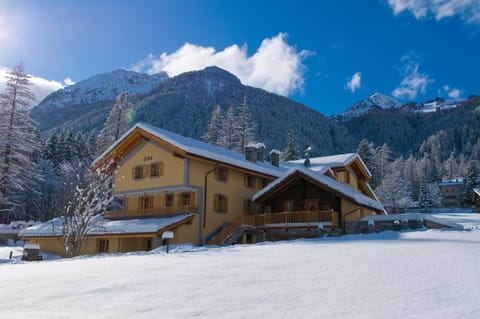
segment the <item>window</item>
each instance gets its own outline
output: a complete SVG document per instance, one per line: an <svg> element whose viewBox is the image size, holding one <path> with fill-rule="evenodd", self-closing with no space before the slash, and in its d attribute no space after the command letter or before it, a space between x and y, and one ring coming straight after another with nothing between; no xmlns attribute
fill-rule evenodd
<svg viewBox="0 0 480 319"><path fill-rule="evenodd" d="M173 207L174 205L174 194L166 194L165 202L165 206L168 207Z"/></svg>
<svg viewBox="0 0 480 319"><path fill-rule="evenodd" d="M132 172L133 178L133 179L137 180L139 179L143 179L143 165L138 165L133 168L133 174Z"/></svg>
<svg viewBox="0 0 480 319"><path fill-rule="evenodd" d="M254 188L255 182L255 176L249 174L245 174L244 177L244 185L248 188Z"/></svg>
<svg viewBox="0 0 480 319"><path fill-rule="evenodd" d="M160 171L160 162L154 162L150 164L150 177L157 177L161 176Z"/></svg>
<svg viewBox="0 0 480 319"><path fill-rule="evenodd" d="M107 239L99 239L97 244L98 246L98 252L101 253L105 253L109 251L109 240Z"/></svg>
<svg viewBox="0 0 480 319"><path fill-rule="evenodd" d="M180 200L180 206L189 206L190 202L191 193L187 192L183 192L185 193L181 193Z"/></svg>
<svg viewBox="0 0 480 319"><path fill-rule="evenodd" d="M288 212L290 212L294 210L294 204L293 200L288 200L284 201L284 210Z"/></svg>
<svg viewBox="0 0 480 319"><path fill-rule="evenodd" d="M347 170L345 173L345 179L346 183L350 183L351 180L350 171Z"/></svg>
<svg viewBox="0 0 480 319"><path fill-rule="evenodd" d="M228 181L228 168L220 166L218 166L215 171L215 176L216 180L225 182Z"/></svg>
<svg viewBox="0 0 480 319"><path fill-rule="evenodd" d="M228 208L228 200L226 196L222 194L215 194L214 197L214 210L217 212L223 212L223 213L227 212Z"/></svg>
<svg viewBox="0 0 480 319"><path fill-rule="evenodd" d="M153 196L142 196L138 198L138 208L141 209L148 209L153 208Z"/></svg>

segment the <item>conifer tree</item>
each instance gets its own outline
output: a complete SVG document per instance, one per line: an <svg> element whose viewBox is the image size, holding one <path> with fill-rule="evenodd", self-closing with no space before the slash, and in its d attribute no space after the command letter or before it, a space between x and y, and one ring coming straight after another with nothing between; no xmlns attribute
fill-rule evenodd
<svg viewBox="0 0 480 319"><path fill-rule="evenodd" d="M238 109L237 123L235 129L238 143L236 146L237 151L243 153L246 145L255 141L255 125L251 116L247 102L247 98L248 97L244 96L243 100Z"/></svg>
<svg viewBox="0 0 480 319"><path fill-rule="evenodd" d="M463 191L461 196L462 202L466 205L471 205L473 202L473 189L477 187L478 183L477 184L478 178L478 171L477 162L475 161L470 161L468 168L468 172L464 179Z"/></svg>
<svg viewBox="0 0 480 319"><path fill-rule="evenodd" d="M359 144L357 152L371 173L373 178L369 181L370 185L374 188L381 184L381 173L380 162L375 149L372 143L365 139L363 139Z"/></svg>
<svg viewBox="0 0 480 319"><path fill-rule="evenodd" d="M0 211L6 217L22 214L22 196L29 192L35 191L35 185L41 178L37 165L33 159L33 154L38 151L40 144L36 134L35 124L29 114L29 106L31 102L35 100L33 93L29 90L29 77L24 70L23 64L19 64L11 71L7 75L6 89L0 96L0 136L2 137L0 141Z"/></svg>
<svg viewBox="0 0 480 319"><path fill-rule="evenodd" d="M97 140L98 146L97 153L101 153L106 149L118 139L129 129L131 121L132 104L127 101L128 93L124 92L119 95L116 99L116 101L112 108L103 128L100 133Z"/></svg>
<svg viewBox="0 0 480 319"><path fill-rule="evenodd" d="M218 105L216 105L213 110L209 121L206 133L202 137L204 141L213 145L219 146L223 146L223 140L225 136L224 126L225 122L224 116L223 116L221 107Z"/></svg>
<svg viewBox="0 0 480 319"><path fill-rule="evenodd" d="M237 119L235 112L235 108L232 106L230 106L227 111L225 115L224 127L223 130L225 135L221 146L227 149L234 150L235 146L235 127Z"/></svg>
<svg viewBox="0 0 480 319"><path fill-rule="evenodd" d="M281 160L284 161L290 161L297 160L299 155L298 156L299 152L298 147L296 144L296 139L295 134L293 130L289 130L288 136L287 145L285 149L282 153Z"/></svg>

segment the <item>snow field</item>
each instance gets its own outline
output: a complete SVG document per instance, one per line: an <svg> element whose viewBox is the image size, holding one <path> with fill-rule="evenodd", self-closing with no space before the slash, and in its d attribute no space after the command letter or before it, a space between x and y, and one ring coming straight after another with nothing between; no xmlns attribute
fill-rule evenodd
<svg viewBox="0 0 480 319"><path fill-rule="evenodd" d="M480 278L478 274L480 263L480 231L474 228L470 231L451 231L433 230L413 232L387 232L370 235L353 235L340 238L329 238L225 247L177 247L168 255L161 250L151 253L138 253L0 265L0 280L3 286L0 292L0 318L14 317L57 318L248 318L252 317L279 318L480 318ZM467 218L480 224L479 214L468 214Z"/></svg>

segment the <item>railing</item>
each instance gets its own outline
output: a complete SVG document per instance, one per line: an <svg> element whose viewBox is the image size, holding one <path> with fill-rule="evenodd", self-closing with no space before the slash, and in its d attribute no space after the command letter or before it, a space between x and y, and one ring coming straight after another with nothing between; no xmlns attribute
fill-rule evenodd
<svg viewBox="0 0 480 319"><path fill-rule="evenodd" d="M230 224L224 228L212 239L207 243L210 245L220 245L224 243L228 238L231 235L243 225L243 222L241 216L239 216Z"/></svg>
<svg viewBox="0 0 480 319"><path fill-rule="evenodd" d="M309 211L286 212L274 213L267 213L259 215L254 215L254 225L257 227L264 227L268 225L279 225L283 224L288 226L297 224L301 226L305 225L309 226L313 224L324 222L329 222L333 225L338 225L338 213L332 209L333 210Z"/></svg>
<svg viewBox="0 0 480 319"><path fill-rule="evenodd" d="M105 211L104 218L117 219L139 218L146 217L169 217L183 214L187 212L191 212L194 213L198 212L198 208L194 206L190 206L186 206L164 207L143 209L129 210Z"/></svg>

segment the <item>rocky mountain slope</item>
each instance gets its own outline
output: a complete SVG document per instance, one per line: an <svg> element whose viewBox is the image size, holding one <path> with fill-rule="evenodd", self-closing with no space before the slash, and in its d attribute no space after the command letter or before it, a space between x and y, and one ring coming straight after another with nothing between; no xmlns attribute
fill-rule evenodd
<svg viewBox="0 0 480 319"><path fill-rule="evenodd" d="M215 105L219 105L224 110L240 104L246 95L252 117L256 120L256 140L265 143L268 148L285 148L287 139L287 135L290 130L295 131L299 147L313 146L313 154L321 155L347 151L356 147L352 143L352 139L345 128L312 109L284 97L253 87L245 86L233 74L216 67L210 67L200 71L188 72L162 81L149 91L130 96L130 101L135 107L135 116L131 124L141 121L187 136L199 139L205 133L211 113ZM67 128L88 133L99 132L113 104L114 94L111 101L94 99L90 104L85 98L81 104L71 104L67 107L57 107L63 99L63 94L55 92L34 109L32 114L39 121L42 132L54 128ZM69 89L76 91L76 84Z"/></svg>
<svg viewBox="0 0 480 319"><path fill-rule="evenodd" d="M469 154L480 135L480 98L475 95L464 101L447 101L439 99L422 103L410 103L402 106L395 100L384 95L377 93L351 107L344 114L333 119L325 117L317 111L284 97L256 88L243 85L233 74L216 67L210 67L200 71L188 72L169 79L165 73L153 76L126 71L119 71L98 75L67 88L53 93L31 111L44 132L54 128L65 128L90 134L100 132L117 95L124 90L130 91L129 101L136 107L132 124L141 121L187 136L199 139L205 132L213 109L217 104L225 111L231 106L238 106L246 95L252 116L256 123L256 140L265 143L268 149L275 148L282 149L286 146L287 134L291 129L296 133L298 148L313 147L311 156L355 151L360 141L365 138L379 146L387 142L395 156L420 153L432 139L441 142L443 155L447 156L452 151Z"/></svg>

